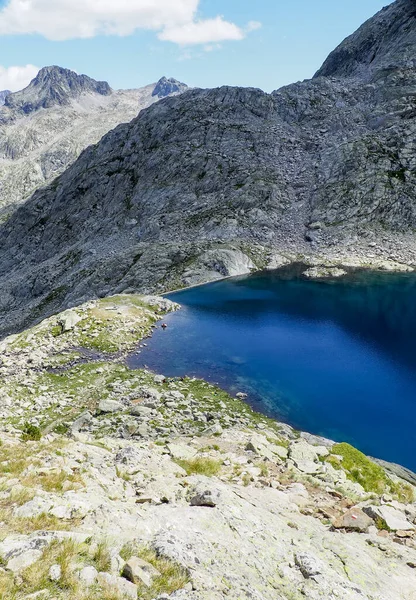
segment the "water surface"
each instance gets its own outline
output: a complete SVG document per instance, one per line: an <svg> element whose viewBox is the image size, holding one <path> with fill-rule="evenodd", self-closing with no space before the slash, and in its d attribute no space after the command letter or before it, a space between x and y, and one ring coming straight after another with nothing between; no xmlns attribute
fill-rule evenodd
<svg viewBox="0 0 416 600"><path fill-rule="evenodd" d="M402 464L416 471L416 276L412 274L392 274L355 272L342 279L322 281L308 281L293 269L230 279L168 295L170 299L180 303L184 309L165 318L169 328L157 330L139 355L130 357L130 367L146 367L169 376L197 376L218 384L232 392L242 391L249 394L248 402L257 410L304 430L340 441L349 441L367 454Z"/></svg>

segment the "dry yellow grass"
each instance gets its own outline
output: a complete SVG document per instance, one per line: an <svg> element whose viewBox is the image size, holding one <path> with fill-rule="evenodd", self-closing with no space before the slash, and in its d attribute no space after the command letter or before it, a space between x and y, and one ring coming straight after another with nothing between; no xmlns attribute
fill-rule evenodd
<svg viewBox="0 0 416 600"><path fill-rule="evenodd" d="M60 492L64 491L64 483L66 492L72 489L78 489L85 486L85 484L81 476L77 473L73 474L69 474L62 470L56 470L55 472L47 473L34 473L21 479L22 484L28 487L38 487L48 492Z"/></svg>

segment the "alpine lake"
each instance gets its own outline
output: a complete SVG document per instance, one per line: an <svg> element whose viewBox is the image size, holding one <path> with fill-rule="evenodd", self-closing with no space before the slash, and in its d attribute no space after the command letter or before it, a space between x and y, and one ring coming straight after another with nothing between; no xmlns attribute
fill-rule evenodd
<svg viewBox="0 0 416 600"><path fill-rule="evenodd" d="M249 404L258 411L303 430L335 440L349 442L368 455L401 464L416 471L416 274L372 272L365 270L351 270L344 278L309 280L302 275L304 265L293 266L275 271L228 279L168 294L167 298L180 304L183 309L164 318L167 328L158 327L147 345L129 357L129 366L133 368L145 367L170 377L194 376L219 385L233 394L240 392L246 393Z"/></svg>

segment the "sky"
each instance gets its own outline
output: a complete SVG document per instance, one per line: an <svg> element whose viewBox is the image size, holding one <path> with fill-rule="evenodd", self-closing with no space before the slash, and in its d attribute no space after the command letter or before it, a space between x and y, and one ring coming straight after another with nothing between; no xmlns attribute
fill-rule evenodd
<svg viewBox="0 0 416 600"><path fill-rule="evenodd" d="M55 64L109 83L115 89L140 87L156 81L164 75L197 87L212 87L227 85L257 87L269 92L290 83L312 77L330 52L346 37L385 5L390 4L389 0L97 0L0 0L0 89L18 90L26 86L41 67Z"/></svg>

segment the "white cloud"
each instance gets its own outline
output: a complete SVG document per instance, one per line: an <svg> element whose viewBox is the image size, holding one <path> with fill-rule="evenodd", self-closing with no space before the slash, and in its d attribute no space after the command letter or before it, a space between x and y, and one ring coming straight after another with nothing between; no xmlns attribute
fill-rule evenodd
<svg viewBox="0 0 416 600"><path fill-rule="evenodd" d="M0 13L0 34L13 34L36 33L52 40L63 40L73 38L89 38L101 34L129 35L139 28L146 29L159 30L169 25L174 25L192 20L198 7L199 0L10 0Z"/></svg>
<svg viewBox="0 0 416 600"><path fill-rule="evenodd" d="M37 74L39 70L39 68L33 65L29 64L24 66L12 66L7 68L0 65L0 90L18 91L26 87Z"/></svg>
<svg viewBox="0 0 416 600"><path fill-rule="evenodd" d="M0 11L0 35L17 34L39 34L51 40L64 40L76 38L90 38L100 34L127 36L139 29L145 29L157 32L160 39L183 45L214 43L229 40L242 40L249 31L257 28L257 22L251 22L244 30L220 16L210 19L196 20L200 0L8 0L7 4Z"/></svg>
<svg viewBox="0 0 416 600"><path fill-rule="evenodd" d="M191 22L176 26L167 28L158 35L159 39L172 42L181 45L207 44L212 43L233 40L242 40L245 36L244 31L234 24L226 21L219 16L213 19L209 19Z"/></svg>

